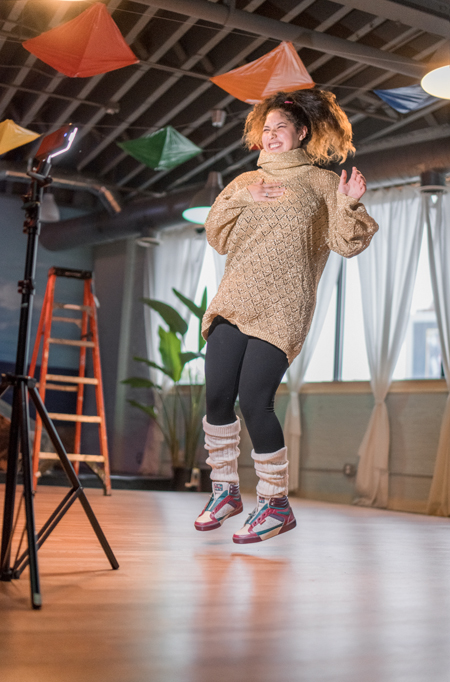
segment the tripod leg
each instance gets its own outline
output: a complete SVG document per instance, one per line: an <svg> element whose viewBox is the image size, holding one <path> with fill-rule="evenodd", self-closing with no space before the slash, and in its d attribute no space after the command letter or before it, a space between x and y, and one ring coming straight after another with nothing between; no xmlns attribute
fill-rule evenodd
<svg viewBox="0 0 450 682"><path fill-rule="evenodd" d="M31 599L33 608L38 609L42 604L40 591L37 552L37 542L35 528L34 508L33 499L34 494L32 480L31 451L29 437L30 430L27 394L27 388L23 381L20 385L21 397L21 420L20 418L23 478L25 507L27 536L28 540L28 548L30 572Z"/></svg>
<svg viewBox="0 0 450 682"><path fill-rule="evenodd" d="M10 386L11 384L7 383L9 382L2 381L0 385L0 399Z"/></svg>
<svg viewBox="0 0 450 682"><path fill-rule="evenodd" d="M98 539L113 569L118 569L119 565L112 550L88 501L80 482L70 461L58 434L50 418L38 392L34 387L30 387L29 392L45 428L57 452L62 466L74 489L79 491L78 496L85 512Z"/></svg>
<svg viewBox="0 0 450 682"><path fill-rule="evenodd" d="M3 521L1 555L0 564L0 579L3 581L9 581L13 578L13 574L10 562L11 554L11 545L13 529L15 497L18 465L20 418L20 387L15 385L13 391L13 407L11 417L7 465Z"/></svg>

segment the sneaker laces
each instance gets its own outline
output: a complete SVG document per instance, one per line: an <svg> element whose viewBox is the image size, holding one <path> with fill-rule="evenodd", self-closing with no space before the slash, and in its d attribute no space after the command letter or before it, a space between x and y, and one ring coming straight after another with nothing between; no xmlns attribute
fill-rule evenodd
<svg viewBox="0 0 450 682"><path fill-rule="evenodd" d="M251 525L252 521L250 519L260 512L263 507L270 501L265 498L261 497L257 497L257 503L255 507L249 514L246 520L244 525Z"/></svg>

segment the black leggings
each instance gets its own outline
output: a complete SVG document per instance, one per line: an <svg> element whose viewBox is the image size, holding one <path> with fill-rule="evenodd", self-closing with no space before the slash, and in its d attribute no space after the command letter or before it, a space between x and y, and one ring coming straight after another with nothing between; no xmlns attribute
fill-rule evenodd
<svg viewBox="0 0 450 682"><path fill-rule="evenodd" d="M208 423L215 425L224 425L233 423L236 419L234 407L238 394L239 403L255 452L260 453L274 452L284 447L283 431L274 411L275 393L288 367L287 356L282 350L263 340L245 335L236 327L223 318L217 316L211 325L208 336L205 365L206 385L206 410Z"/></svg>

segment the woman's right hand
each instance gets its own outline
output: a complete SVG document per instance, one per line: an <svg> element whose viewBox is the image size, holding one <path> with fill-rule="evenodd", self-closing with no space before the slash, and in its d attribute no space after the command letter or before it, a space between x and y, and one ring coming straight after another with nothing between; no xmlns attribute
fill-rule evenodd
<svg viewBox="0 0 450 682"><path fill-rule="evenodd" d="M263 178L261 180L251 185L247 186L247 188L251 195L254 201L274 201L284 194L287 189L278 183L265 183Z"/></svg>

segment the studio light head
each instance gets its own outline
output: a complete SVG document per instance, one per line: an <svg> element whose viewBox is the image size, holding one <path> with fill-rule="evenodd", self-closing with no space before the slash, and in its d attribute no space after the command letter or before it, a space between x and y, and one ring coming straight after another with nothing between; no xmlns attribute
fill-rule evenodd
<svg viewBox="0 0 450 682"><path fill-rule="evenodd" d="M55 157L69 150L72 144L78 130L78 128L72 124L67 124L50 134L45 136L42 140L39 148L34 158L38 161L49 161Z"/></svg>

